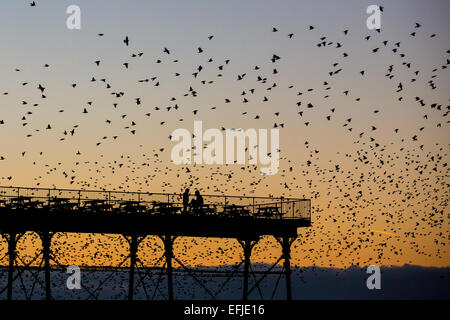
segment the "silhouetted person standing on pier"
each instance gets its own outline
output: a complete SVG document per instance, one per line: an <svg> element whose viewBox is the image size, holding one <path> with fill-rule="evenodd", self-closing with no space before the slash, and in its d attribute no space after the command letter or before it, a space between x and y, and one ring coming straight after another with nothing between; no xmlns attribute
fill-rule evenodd
<svg viewBox="0 0 450 320"><path fill-rule="evenodd" d="M195 196L196 194L197 206L199 207L203 206L204 203L203 198L200 194L201 193L197 190L196 189Z"/></svg>
<svg viewBox="0 0 450 320"><path fill-rule="evenodd" d="M183 213L187 213L188 209L189 201L189 188L186 188L185 192L183 194Z"/></svg>
<svg viewBox="0 0 450 320"><path fill-rule="evenodd" d="M191 201L191 205L194 211L198 211L198 209L202 206L204 202L203 203L203 198L198 190L196 190L195 193L196 198Z"/></svg>

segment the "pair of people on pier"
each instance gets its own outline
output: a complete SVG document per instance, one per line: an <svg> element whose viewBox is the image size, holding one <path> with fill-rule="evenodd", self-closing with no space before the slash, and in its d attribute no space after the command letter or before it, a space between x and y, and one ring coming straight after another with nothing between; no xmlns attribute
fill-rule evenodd
<svg viewBox="0 0 450 320"><path fill-rule="evenodd" d="M190 196L189 192L189 188L187 188L183 194L183 212L186 213L189 211L188 208L189 206L194 212L197 211L204 203L203 198L198 190L195 191L195 198L191 200L190 204L189 201L189 196Z"/></svg>

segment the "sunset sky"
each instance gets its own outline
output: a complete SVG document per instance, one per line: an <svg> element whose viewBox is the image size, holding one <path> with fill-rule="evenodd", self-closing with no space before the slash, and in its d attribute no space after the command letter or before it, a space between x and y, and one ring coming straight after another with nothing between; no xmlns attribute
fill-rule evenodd
<svg viewBox="0 0 450 320"><path fill-rule="evenodd" d="M450 3L446 1L382 1L381 32L368 30L366 9L370 1L89 1L37 1L36 7L30 7L29 1L0 2L0 186L100 189L153 192L181 192L188 186L203 193L257 196L280 196L312 199L312 227L301 229L292 249L292 265L347 267L354 264L450 266L449 239L449 95ZM275 123L280 130L280 169L276 175L262 176L254 165L173 165L170 158L173 142L168 138L175 129L184 128L192 132L194 120L202 120L204 128L272 129ZM123 239L106 235L98 236L84 249L88 236L56 235L54 241L59 244L58 255L62 264L83 263L102 264L120 260L124 245ZM236 240L182 239L175 248L189 264L234 264L242 253ZM281 251L272 239L264 239L255 250L255 262L274 262ZM81 8L81 30L68 30L66 8L73 3ZM153 256L161 253L152 238L140 246L142 258L150 264ZM29 235L20 243L25 255L33 256L34 235ZM228 250L220 259L214 253L220 248ZM270 61L274 54L281 58L275 62ZM4 242L0 256L7 251Z"/></svg>

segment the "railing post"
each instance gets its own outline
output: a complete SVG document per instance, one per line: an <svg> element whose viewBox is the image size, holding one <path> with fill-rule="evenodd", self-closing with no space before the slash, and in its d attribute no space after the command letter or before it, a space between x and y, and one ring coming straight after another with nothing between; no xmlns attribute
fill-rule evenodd
<svg viewBox="0 0 450 320"><path fill-rule="evenodd" d="M252 215L253 217L255 214L255 197L253 197Z"/></svg>
<svg viewBox="0 0 450 320"><path fill-rule="evenodd" d="M295 218L295 203L293 200L292 205L292 218Z"/></svg>
<svg viewBox="0 0 450 320"><path fill-rule="evenodd" d="M280 213L283 213L283 206L282 208L283 202L283 197L280 197ZM281 215L280 217L282 217Z"/></svg>

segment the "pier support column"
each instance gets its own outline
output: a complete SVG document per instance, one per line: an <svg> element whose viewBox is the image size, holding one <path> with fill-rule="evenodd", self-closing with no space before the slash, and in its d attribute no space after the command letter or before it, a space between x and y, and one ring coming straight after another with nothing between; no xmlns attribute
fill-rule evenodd
<svg viewBox="0 0 450 320"><path fill-rule="evenodd" d="M145 236L141 236L133 235L129 236L125 235L124 236L129 243L130 247L130 262L129 277L129 281L128 300L133 300L134 292L134 286L135 270L137 259L137 254L139 245L144 238L145 240Z"/></svg>
<svg viewBox="0 0 450 320"><path fill-rule="evenodd" d="M164 253L166 260L167 277L168 293L168 298L170 301L174 300L173 287L173 273L172 275L173 270L172 266L173 252L173 243L175 239L175 238L170 235L166 235L161 237L164 243L165 253Z"/></svg>
<svg viewBox="0 0 450 320"><path fill-rule="evenodd" d="M8 272L8 279L7 296L7 300L12 300L13 278L14 268L16 256L16 245L19 237L18 237L16 233L9 233L9 235L8 236L4 235L8 242L8 255L9 259Z"/></svg>
<svg viewBox="0 0 450 320"><path fill-rule="evenodd" d="M51 300L51 287L50 270L51 272L50 263L50 253L51 239L53 235L47 231L45 231L40 233L40 237L42 242L43 252L44 267L45 279L45 294L46 300Z"/></svg>
<svg viewBox="0 0 450 320"><path fill-rule="evenodd" d="M241 240L237 239L241 245L243 249L244 255L244 264L243 285L243 298L242 298L245 302L248 298L248 287L249 271L251 260L251 252L254 246L258 241L259 240L254 241L246 239L245 240Z"/></svg>
<svg viewBox="0 0 450 320"><path fill-rule="evenodd" d="M288 300L292 300L291 279L290 258L290 252L291 246L295 238L283 237L281 239L277 239L280 243L282 247L282 253L284 261L285 276L286 284L286 299Z"/></svg>
<svg viewBox="0 0 450 320"><path fill-rule="evenodd" d="M130 262L129 279L129 283L128 300L133 300L134 288L134 280L135 270L136 258L138 247L138 243L137 236L133 235L132 237L131 235L130 246Z"/></svg>

